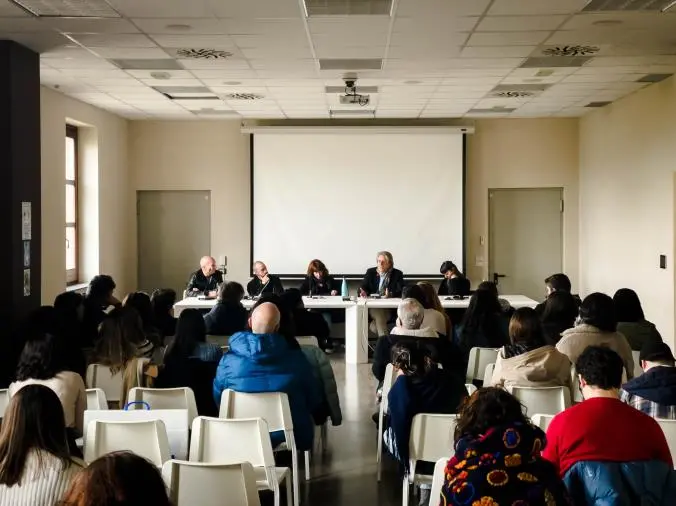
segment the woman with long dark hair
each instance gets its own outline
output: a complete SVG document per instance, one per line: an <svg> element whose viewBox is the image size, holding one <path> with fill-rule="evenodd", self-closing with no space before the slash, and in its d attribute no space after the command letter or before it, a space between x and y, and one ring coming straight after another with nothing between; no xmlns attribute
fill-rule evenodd
<svg viewBox="0 0 676 506"><path fill-rule="evenodd" d="M173 315L173 307L176 301L177 297L175 290L171 289L160 289L153 291L151 297L151 301L154 324L163 339L174 335L175 333L177 319Z"/></svg>
<svg viewBox="0 0 676 506"><path fill-rule="evenodd" d="M153 309L150 297L147 293L138 291L127 294L123 301L122 306L126 308L131 308L135 309L141 319L144 335L147 340L155 347L163 345L159 330L155 326Z"/></svg>
<svg viewBox="0 0 676 506"><path fill-rule="evenodd" d="M561 338L561 334L565 331L574 327L579 310L579 305L575 297L568 292L562 291L553 291L547 298L544 304L544 310L542 314L541 320L545 339L548 344L556 345Z"/></svg>
<svg viewBox="0 0 676 506"><path fill-rule="evenodd" d="M445 477L440 499L443 504L450 506L481 505L489 506L498 504L513 505L527 504L548 505L570 505L568 494L553 465L542 459L540 453L546 443L544 432L531 424L530 420L524 416L521 405L516 398L501 388L482 388L471 396L460 411L455 431L455 453L446 466ZM434 498L433 503L438 503L439 499Z"/></svg>
<svg viewBox="0 0 676 506"><path fill-rule="evenodd" d="M482 285L472 296L468 307L461 323L457 330L460 346L466 353L473 347L499 348L508 343L508 318L502 308L495 289L491 289L489 285L495 286L489 282L483 289Z"/></svg>
<svg viewBox="0 0 676 506"><path fill-rule="evenodd" d="M16 506L52 506L60 500L77 472L83 467L71 459L64 420L64 413L59 399L51 389L45 386L36 384L24 386L13 396L5 412L0 433L0 504Z"/></svg>
<svg viewBox="0 0 676 506"><path fill-rule="evenodd" d="M196 358L208 362L218 362L222 355L222 351L219 346L206 342L206 327L204 318L199 310L195 309L187 309L182 311L178 319L176 329L176 333L164 356L164 360L165 364L173 361L182 361L189 358Z"/></svg>
<svg viewBox="0 0 676 506"><path fill-rule="evenodd" d="M654 324L646 320L639 297L635 291L627 288L622 288L617 291L613 298L617 320L617 331L625 336L632 349L639 352L646 343L651 343L662 342L662 338Z"/></svg>

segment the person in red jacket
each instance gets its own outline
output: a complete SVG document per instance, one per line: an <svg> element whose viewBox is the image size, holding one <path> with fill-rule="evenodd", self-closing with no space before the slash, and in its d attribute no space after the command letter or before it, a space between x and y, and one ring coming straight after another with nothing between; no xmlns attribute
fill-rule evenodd
<svg viewBox="0 0 676 506"><path fill-rule="evenodd" d="M672 467L672 458L663 431L655 420L621 401L618 396L622 381L623 361L617 353L607 347L589 346L577 359L576 368L584 401L557 415L548 427L547 436L548 443L541 455L556 466L561 477L565 477L568 470L577 463L586 461L605 462L629 462L662 461Z"/></svg>

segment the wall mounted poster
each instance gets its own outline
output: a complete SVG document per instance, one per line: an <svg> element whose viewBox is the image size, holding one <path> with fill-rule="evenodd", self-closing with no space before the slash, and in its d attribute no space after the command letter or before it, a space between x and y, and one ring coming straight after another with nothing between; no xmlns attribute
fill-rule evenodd
<svg viewBox="0 0 676 506"><path fill-rule="evenodd" d="M31 281L30 269L24 269L23 274L23 295L26 297L30 296L31 292L31 284L30 279Z"/></svg>
<svg viewBox="0 0 676 506"><path fill-rule="evenodd" d="M30 266L30 241L23 241L23 267L25 268L29 268Z"/></svg>
<svg viewBox="0 0 676 506"><path fill-rule="evenodd" d="M31 202L22 202L22 241L31 240L32 231Z"/></svg>

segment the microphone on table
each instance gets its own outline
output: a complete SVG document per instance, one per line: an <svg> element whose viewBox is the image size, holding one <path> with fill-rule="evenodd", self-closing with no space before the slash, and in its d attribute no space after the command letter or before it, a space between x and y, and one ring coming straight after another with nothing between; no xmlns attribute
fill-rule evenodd
<svg viewBox="0 0 676 506"><path fill-rule="evenodd" d="M311 278L308 279L309 293L309 298L311 299L313 296L312 292L314 291L312 290L313 284L313 279Z"/></svg>

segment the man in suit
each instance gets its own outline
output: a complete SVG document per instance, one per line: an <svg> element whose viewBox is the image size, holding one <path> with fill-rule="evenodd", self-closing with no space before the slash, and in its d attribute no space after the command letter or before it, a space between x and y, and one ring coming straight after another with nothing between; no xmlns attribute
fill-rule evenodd
<svg viewBox="0 0 676 506"><path fill-rule="evenodd" d="M214 258L210 256L203 256L200 261L200 268L192 274L186 289L186 297L192 297L202 295L213 297L217 295L218 286L223 283L223 276L221 272L217 270L216 262Z"/></svg>
<svg viewBox="0 0 676 506"><path fill-rule="evenodd" d="M278 276L269 274L267 267L262 261L256 261L253 265L254 277L247 285L247 291L249 295L255 297L269 293L273 293L280 296L284 291L281 281Z"/></svg>
<svg viewBox="0 0 676 506"><path fill-rule="evenodd" d="M401 297L404 284L403 272L394 268L393 257L391 253L387 251L380 251L377 256L377 266L367 270L360 287L360 297L366 297L375 294L388 298L397 298ZM387 335L389 332L387 324L389 319L393 311L386 309L373 309L369 311L375 325L375 333L379 336Z"/></svg>

